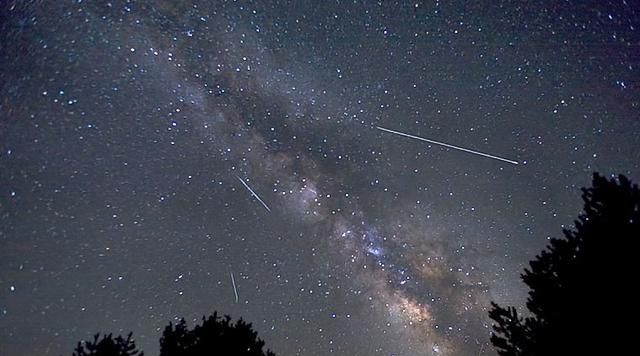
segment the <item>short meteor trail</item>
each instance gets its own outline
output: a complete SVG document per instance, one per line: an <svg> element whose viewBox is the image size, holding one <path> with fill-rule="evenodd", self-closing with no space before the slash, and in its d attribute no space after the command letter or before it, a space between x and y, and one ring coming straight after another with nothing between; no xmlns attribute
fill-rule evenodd
<svg viewBox="0 0 640 356"><path fill-rule="evenodd" d="M252 189L243 179L238 176L236 176L240 181L253 196L262 204L267 211L271 212L271 210L267 205Z"/></svg>
<svg viewBox="0 0 640 356"><path fill-rule="evenodd" d="M453 149L454 149L469 153L482 156L493 159L509 163L515 165L519 165L518 161L516 161L493 155L453 145L433 140L393 130L378 126L375 127L378 129L387 132L406 137L438 145Z"/></svg>
<svg viewBox="0 0 640 356"><path fill-rule="evenodd" d="M239 298L235 282L234 276L232 271L230 271L230 275L232 283L234 293L235 297L235 302L238 303L239 299Z"/></svg>

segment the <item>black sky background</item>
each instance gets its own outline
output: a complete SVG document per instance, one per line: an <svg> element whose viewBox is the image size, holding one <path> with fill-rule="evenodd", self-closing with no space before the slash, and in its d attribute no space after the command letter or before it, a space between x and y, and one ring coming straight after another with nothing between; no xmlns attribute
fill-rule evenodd
<svg viewBox="0 0 640 356"><path fill-rule="evenodd" d="M639 178L640 138L638 75L640 15L635 1L512 1L344 2L2 1L0 25L0 353L10 355L68 355L77 341L98 332L133 333L139 347L155 355L162 327L182 316L192 324L215 310L247 319L277 355L496 355L488 341L491 326L486 312L490 301L522 306L527 295L518 275L551 236L559 236L581 210L580 187L589 185L593 171ZM377 125L519 161L514 165L382 132ZM242 178L270 207L268 212L237 179ZM236 304L230 274L235 276L239 297Z"/></svg>

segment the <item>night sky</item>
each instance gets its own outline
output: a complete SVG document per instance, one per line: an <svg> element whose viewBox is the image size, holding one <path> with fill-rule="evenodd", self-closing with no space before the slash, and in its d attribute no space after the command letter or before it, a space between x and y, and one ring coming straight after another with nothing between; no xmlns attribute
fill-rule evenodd
<svg viewBox="0 0 640 356"><path fill-rule="evenodd" d="M148 356L157 354L162 328L183 316L190 326L215 310L250 322L276 355L496 355L489 341L491 325L486 313L491 301L523 307L527 291L518 276L551 236L560 237L563 227L571 227L581 209L580 188L590 184L593 171L640 179L640 9L634 1L254 1L2 1L0 7L0 355L69 355L77 342L97 332L129 333ZM378 126L512 160L515 164L378 130Z"/></svg>

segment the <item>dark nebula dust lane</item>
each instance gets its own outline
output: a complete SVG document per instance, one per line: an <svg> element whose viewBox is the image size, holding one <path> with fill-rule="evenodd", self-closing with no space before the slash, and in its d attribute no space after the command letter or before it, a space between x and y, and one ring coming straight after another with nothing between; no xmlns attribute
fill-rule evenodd
<svg viewBox="0 0 640 356"><path fill-rule="evenodd" d="M491 301L522 306L527 293L519 278L522 268L548 241L572 223L580 206L580 187L589 185L592 172L640 177L640 141L638 59L640 8L628 1L523 2L518 1L322 2L246 1L33 1L2 1L0 15L0 355L69 355L78 341L97 333L133 333L138 346L149 355L157 354L161 329L182 316L192 325L214 311L249 321L276 355L497 355L488 341L491 326L487 313Z"/></svg>

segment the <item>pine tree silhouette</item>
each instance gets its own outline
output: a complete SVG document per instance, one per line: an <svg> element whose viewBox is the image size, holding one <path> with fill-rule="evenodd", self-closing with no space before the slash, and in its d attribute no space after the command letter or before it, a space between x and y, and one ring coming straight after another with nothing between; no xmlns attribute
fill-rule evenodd
<svg viewBox="0 0 640 356"><path fill-rule="evenodd" d="M100 334L95 334L93 341L78 342L78 344L72 355L75 356L144 356L144 353L137 350L135 343L132 339L132 333L128 333L126 340L121 336L119 336L114 339L111 334L105 335L99 340Z"/></svg>
<svg viewBox="0 0 640 356"><path fill-rule="evenodd" d="M583 188L584 211L575 223L575 230L564 230L564 239L551 239L547 248L530 263L530 269L525 269L522 279L530 289L526 305L531 315L523 318L513 306L505 308L493 303L489 315L495 323L491 340L501 356L617 354L614 349L625 350L632 340L622 336L624 327L629 321L628 308L633 306L628 285L637 279L638 266L634 262L640 236L640 190L621 174L616 182L594 174L592 188Z"/></svg>
<svg viewBox="0 0 640 356"><path fill-rule="evenodd" d="M241 319L232 324L230 316L220 317L215 313L208 318L203 318L202 325L196 325L193 330L189 330L183 318L174 327L171 323L166 327L160 340L160 356L214 356L218 355L251 356L275 356L270 350L263 351L264 342L257 337L257 332L253 331L251 323L246 323Z"/></svg>

